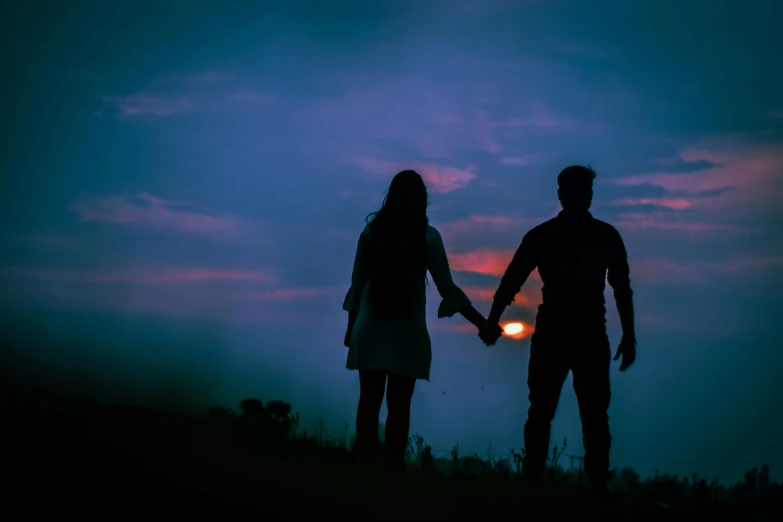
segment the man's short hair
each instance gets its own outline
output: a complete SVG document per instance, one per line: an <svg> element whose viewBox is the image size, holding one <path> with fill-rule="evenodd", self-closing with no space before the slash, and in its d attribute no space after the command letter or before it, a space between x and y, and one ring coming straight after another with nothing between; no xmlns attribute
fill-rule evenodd
<svg viewBox="0 0 783 522"><path fill-rule="evenodd" d="M595 171L589 166L580 166L576 165L567 167L560 172L557 179L559 188L566 192L574 192L587 191L592 189L592 185L596 175Z"/></svg>

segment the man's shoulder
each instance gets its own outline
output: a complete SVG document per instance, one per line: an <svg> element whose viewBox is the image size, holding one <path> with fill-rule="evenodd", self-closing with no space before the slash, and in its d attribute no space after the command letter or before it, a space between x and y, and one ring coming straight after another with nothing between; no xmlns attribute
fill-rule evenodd
<svg viewBox="0 0 783 522"><path fill-rule="evenodd" d="M535 226L529 230L526 234L526 236L534 237L539 236L542 234L545 234L555 229L557 222L557 218L552 218Z"/></svg>
<svg viewBox="0 0 783 522"><path fill-rule="evenodd" d="M613 225L609 223L593 217L592 219L593 225L598 231L609 235L619 235L618 231Z"/></svg>

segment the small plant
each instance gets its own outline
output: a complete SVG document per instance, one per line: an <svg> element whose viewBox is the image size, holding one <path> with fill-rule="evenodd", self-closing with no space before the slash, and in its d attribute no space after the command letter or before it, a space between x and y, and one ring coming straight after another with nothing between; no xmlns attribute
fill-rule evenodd
<svg viewBox="0 0 783 522"><path fill-rule="evenodd" d="M457 442L452 448L450 453L452 460L454 464L454 473L460 473L459 450L459 443Z"/></svg>
<svg viewBox="0 0 783 522"><path fill-rule="evenodd" d="M559 448L557 444L553 445L551 456L547 458L547 463L550 467L554 468L558 467L559 459L563 454L567 446L567 442L565 437L561 446Z"/></svg>
<svg viewBox="0 0 783 522"><path fill-rule="evenodd" d="M349 427L347 422L346 421L344 428L343 432L342 432L338 441L337 442L337 447L341 448L342 449L347 449L348 443L348 431Z"/></svg>
<svg viewBox="0 0 783 522"><path fill-rule="evenodd" d="M421 466L425 471L432 472L435 470L434 460L434 456L432 454L432 448L428 445L424 447L421 458Z"/></svg>
<svg viewBox="0 0 783 522"><path fill-rule="evenodd" d="M524 448L521 449L521 452L517 452L512 448L510 451L512 457L511 461L513 464L513 470L516 475L521 475L523 470L523 463L526 452Z"/></svg>
<svg viewBox="0 0 783 522"><path fill-rule="evenodd" d="M487 453L487 457L486 461L490 469L492 468L493 464L493 457L491 439L490 439L488 443Z"/></svg>
<svg viewBox="0 0 783 522"><path fill-rule="evenodd" d="M415 455L415 460L420 464L422 463L425 446L423 436L417 433L412 436L413 446L412 450Z"/></svg>
<svg viewBox="0 0 783 522"><path fill-rule="evenodd" d="M323 441L325 432L326 431L325 424L323 418L323 414L319 417L317 427L318 425L318 443L319 445L323 445Z"/></svg>

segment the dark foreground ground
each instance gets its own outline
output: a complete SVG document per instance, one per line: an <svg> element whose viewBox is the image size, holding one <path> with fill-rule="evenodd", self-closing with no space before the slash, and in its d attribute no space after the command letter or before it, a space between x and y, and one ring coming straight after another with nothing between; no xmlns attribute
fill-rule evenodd
<svg viewBox="0 0 783 522"><path fill-rule="evenodd" d="M3 385L0 397L2 425L2 520L81 519L121 520L141 517L152 519L191 517L229 519L254 517L260 520L456 520L502 518L525 520L770 520L738 507L707 502L662 507L653 499L618 497L611 514L599 510L585 492L551 485L536 491L527 490L518 482L502 475L468 476L432 476L412 472L399 488L380 480L360 480L354 471L350 454L341 448L319 448L311 441L287 443L253 448L203 419L158 413L146 409L114 406Z"/></svg>

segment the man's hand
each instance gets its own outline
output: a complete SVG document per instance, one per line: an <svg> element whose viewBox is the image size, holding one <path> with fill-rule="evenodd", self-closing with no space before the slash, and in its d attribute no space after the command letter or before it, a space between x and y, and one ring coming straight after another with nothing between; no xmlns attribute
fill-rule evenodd
<svg viewBox="0 0 783 522"><path fill-rule="evenodd" d="M487 321L479 330L479 336L484 343L488 346L494 345L502 334L502 328L496 323L492 324Z"/></svg>
<svg viewBox="0 0 783 522"><path fill-rule="evenodd" d="M622 357L620 368L620 371L625 371L635 362L636 356L636 342L634 338L627 337L623 336L621 340L613 360L616 361Z"/></svg>

